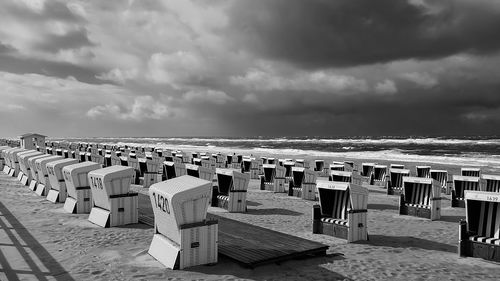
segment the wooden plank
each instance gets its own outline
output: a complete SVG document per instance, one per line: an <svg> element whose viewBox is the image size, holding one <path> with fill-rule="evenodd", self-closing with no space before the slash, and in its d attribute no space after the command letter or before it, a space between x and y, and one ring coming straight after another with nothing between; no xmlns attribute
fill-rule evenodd
<svg viewBox="0 0 500 281"><path fill-rule="evenodd" d="M313 255L325 255L328 246L323 244L294 236L230 219L208 213L207 218L212 219L217 219L219 226L219 239L218 250L220 254L232 259L246 267L255 267L261 265L283 261ZM139 222L152 226L154 226L154 218L149 197L139 193Z"/></svg>

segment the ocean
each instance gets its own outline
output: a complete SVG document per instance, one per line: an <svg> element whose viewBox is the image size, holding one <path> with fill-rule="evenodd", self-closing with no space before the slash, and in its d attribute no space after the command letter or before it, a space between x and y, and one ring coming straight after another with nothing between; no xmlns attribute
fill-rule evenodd
<svg viewBox="0 0 500 281"><path fill-rule="evenodd" d="M240 153L256 155L289 155L298 158L311 156L319 158L324 157L350 159L367 159L406 162L414 162L479 166L488 166L495 169L500 167L500 137L476 137L341 137L337 138L323 137L223 137L104 137L82 138L52 138L52 140L62 141L93 142L112 144L138 146L150 146L191 151L212 151L226 153Z"/></svg>

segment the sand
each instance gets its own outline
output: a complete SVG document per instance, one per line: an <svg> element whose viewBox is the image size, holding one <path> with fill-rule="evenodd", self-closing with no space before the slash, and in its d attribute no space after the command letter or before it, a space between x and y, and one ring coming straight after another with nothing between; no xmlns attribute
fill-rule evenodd
<svg viewBox="0 0 500 281"><path fill-rule="evenodd" d="M330 246L326 256L296 260L247 269L228 259L220 256L218 264L210 266L198 266L176 271L167 269L146 253L153 235L153 228L140 224L104 229L90 223L84 213L79 215L64 213L61 204L54 204L37 195L12 178L0 171L0 253L0 280L209 280L230 280L241 279L264 280L490 280L497 280L500 275L500 264L473 258L460 258L457 253L458 221L465 216L465 209L450 207L450 196L444 195L441 221L437 221L398 215L397 196L387 196L384 190L378 187L369 187L368 223L369 241L349 244L344 240L325 235L312 234L311 211L314 202L259 190L259 181L251 180L248 195L248 213L228 213L219 208L209 208L209 212L222 216L323 243ZM147 194L146 189L133 185L134 190ZM451 171L458 171L458 167L445 167ZM415 162L409 168L414 169Z"/></svg>

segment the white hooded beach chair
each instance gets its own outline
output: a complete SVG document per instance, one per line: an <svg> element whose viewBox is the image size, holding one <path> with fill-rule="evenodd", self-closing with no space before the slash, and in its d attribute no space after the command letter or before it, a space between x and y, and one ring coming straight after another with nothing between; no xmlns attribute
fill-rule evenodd
<svg viewBox="0 0 500 281"><path fill-rule="evenodd" d="M43 154L41 152L34 150L29 151L31 152L20 154L18 157L19 164L20 166L20 170L22 173L21 184L26 185L30 183L32 179L32 175L30 170L30 166L28 160L32 157L38 156Z"/></svg>
<svg viewBox="0 0 500 281"><path fill-rule="evenodd" d="M318 180L317 184L319 199L319 205L313 205L313 233L324 234L348 240L346 242L351 242L368 239L367 228L367 211L368 189L356 184L351 183L326 181Z"/></svg>
<svg viewBox="0 0 500 281"><path fill-rule="evenodd" d="M48 163L59 160L64 159L62 156L50 155L52 156L41 158L35 160L35 165L37 170L38 184L35 192L40 196L47 196L47 195L51 188L50 181L48 180L48 176L47 163Z"/></svg>
<svg viewBox="0 0 500 281"><path fill-rule="evenodd" d="M213 182L214 175L214 171L210 168L205 167L191 164L185 164L187 175L206 180L210 182Z"/></svg>
<svg viewBox="0 0 500 281"><path fill-rule="evenodd" d="M411 172L407 169L398 169L392 168L394 169L390 169L390 181L388 185L387 192L388 195L400 195L403 191L403 177L409 177Z"/></svg>
<svg viewBox="0 0 500 281"><path fill-rule="evenodd" d="M290 160L285 160L283 163L283 165L285 169L285 182L287 183L294 179L293 178L292 167L296 166L295 165L295 162Z"/></svg>
<svg viewBox="0 0 500 281"><path fill-rule="evenodd" d="M369 184L379 186L386 188L387 188L388 170L386 165L375 165L374 167L372 180L373 181Z"/></svg>
<svg viewBox="0 0 500 281"><path fill-rule="evenodd" d="M49 191L47 196L47 200L54 203L61 202L65 202L67 196L66 185L62 170L66 166L75 164L79 163L77 159L66 158L68 159L62 159L54 161L47 163L48 179L49 180L51 189Z"/></svg>
<svg viewBox="0 0 500 281"><path fill-rule="evenodd" d="M416 173L417 177L427 178L431 178L430 171L431 171L431 167L429 166L416 166Z"/></svg>
<svg viewBox="0 0 500 281"><path fill-rule="evenodd" d="M162 179L164 180L168 180L177 177L182 176L187 174L185 164L177 162L178 163L168 161L164 161L163 164L163 174Z"/></svg>
<svg viewBox="0 0 500 281"><path fill-rule="evenodd" d="M330 172L329 179L330 181L339 182L351 182L352 178L352 172L345 171L331 170Z"/></svg>
<svg viewBox="0 0 500 281"><path fill-rule="evenodd" d="M306 200L316 200L316 179L317 177L315 172L311 170L307 169L303 167L292 167L293 180L289 182L289 196L299 197Z"/></svg>
<svg viewBox="0 0 500 281"><path fill-rule="evenodd" d="M263 190L268 190L276 192L285 192L285 175L286 169L281 166L273 164L264 164L263 167L264 171L264 175L260 177L261 182L260 189Z"/></svg>
<svg viewBox="0 0 500 281"><path fill-rule="evenodd" d="M418 217L427 218L433 220L438 220L441 216L441 186L438 182L431 178L411 177L403 177L403 192L400 196L399 207L399 211L400 215L408 215Z"/></svg>
<svg viewBox="0 0 500 281"><path fill-rule="evenodd" d="M220 168L216 170L217 182L218 186L214 187L212 198L212 206L226 209L230 212L246 212L247 207L246 203L247 191L250 178L248 174L241 173L240 171L231 169L224 169Z"/></svg>
<svg viewBox="0 0 500 281"><path fill-rule="evenodd" d="M330 164L329 165L329 171L345 171L345 166L344 164L336 163L332 163Z"/></svg>
<svg viewBox="0 0 500 281"><path fill-rule="evenodd" d="M500 194L495 192L477 191L465 190L465 196L466 220L459 221L459 243L458 250L459 256L466 257L475 257L493 261L500 262Z"/></svg>
<svg viewBox="0 0 500 281"><path fill-rule="evenodd" d="M153 184L157 182L161 181L161 174L159 174L159 171L160 163L151 159L145 158L140 158L139 160L140 174L140 178L139 182L144 188L148 188Z"/></svg>
<svg viewBox="0 0 500 281"><path fill-rule="evenodd" d="M500 175L492 175L485 174L481 175L481 186L480 190L483 191L500 193Z"/></svg>
<svg viewBox="0 0 500 281"><path fill-rule="evenodd" d="M63 175L65 180L67 195L63 209L70 213L90 213L92 206L92 195L88 178L88 172L102 168L100 164L89 161L69 165L62 168Z"/></svg>
<svg viewBox="0 0 500 281"><path fill-rule="evenodd" d="M441 170L431 169L429 172L431 178L435 180L440 183L442 191L442 193L450 194L451 193L451 189L448 185L448 172L445 170Z"/></svg>
<svg viewBox="0 0 500 281"><path fill-rule="evenodd" d="M465 208L465 203L464 198L466 190L480 191L481 186L479 177L469 176L461 176L453 175L453 183L451 203L451 207L458 207Z"/></svg>
<svg viewBox="0 0 500 281"><path fill-rule="evenodd" d="M464 176L476 177L480 177L481 172L480 168L468 167L464 167L462 168L461 169L461 175Z"/></svg>
<svg viewBox="0 0 500 281"><path fill-rule="evenodd" d="M29 157L26 161L27 161L30 168L29 170L31 175L31 180L29 184L29 189L33 191L35 191L37 187L39 181L38 178L38 174L37 167L35 161L39 159L48 157L52 157L52 155L48 154L43 154L35 156Z"/></svg>
<svg viewBox="0 0 500 281"><path fill-rule="evenodd" d="M19 173L20 169L19 163L18 160L18 154L25 152L27 150L23 148L14 148L16 149L14 149L8 151L9 160L10 158L11 169L9 173L10 176L17 177Z"/></svg>
<svg viewBox="0 0 500 281"><path fill-rule="evenodd" d="M130 192L130 184L134 171L132 167L116 166L109 167L95 170L88 172L88 180L91 188L93 204L88 220L102 227L110 227L138 223L138 193Z"/></svg>
<svg viewBox="0 0 500 281"><path fill-rule="evenodd" d="M374 169L376 164L374 163L362 163L361 165L361 169L360 173L362 181L368 184L370 184L372 181Z"/></svg>
<svg viewBox="0 0 500 281"><path fill-rule="evenodd" d="M207 220L207 212L212 186L212 182L188 176L182 176L174 179L154 184L148 189L154 214L154 235L148 253L165 266L172 269L181 269L193 266L216 263L218 259L218 224L216 220Z"/></svg>

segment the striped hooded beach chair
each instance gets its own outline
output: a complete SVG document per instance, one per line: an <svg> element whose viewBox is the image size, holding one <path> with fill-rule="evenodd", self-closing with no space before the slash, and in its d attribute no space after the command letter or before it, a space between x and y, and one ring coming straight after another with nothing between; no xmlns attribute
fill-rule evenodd
<svg viewBox="0 0 500 281"><path fill-rule="evenodd" d="M483 191L500 193L500 175L490 175L485 174L481 175L481 186L480 190Z"/></svg>
<svg viewBox="0 0 500 281"><path fill-rule="evenodd" d="M459 243L458 252L460 256L467 257L476 257L497 262L500 262L500 194L495 192L475 191L465 190L465 197L466 219L459 222Z"/></svg>
<svg viewBox="0 0 500 281"><path fill-rule="evenodd" d="M432 176L430 175L431 167L429 166L416 166L416 173L417 177L428 178L429 178Z"/></svg>
<svg viewBox="0 0 500 281"><path fill-rule="evenodd" d="M250 180L250 178L248 174L241 173L240 171L231 169L224 169L220 168L216 170L216 174L218 186L214 187L212 197L212 201L211 203L213 207L218 207L226 209L230 212L246 212L247 208L246 201L248 185Z"/></svg>
<svg viewBox="0 0 500 281"><path fill-rule="evenodd" d="M481 172L480 168L470 167L464 167L462 168L461 169L461 175L464 176L476 177L480 177Z"/></svg>
<svg viewBox="0 0 500 281"><path fill-rule="evenodd" d="M362 181L368 184L370 184L372 181L373 174L375 166L375 163L362 163L360 173Z"/></svg>
<svg viewBox="0 0 500 281"><path fill-rule="evenodd" d="M387 170L388 170L386 165L376 165L375 164L373 173L372 182L369 184L379 186L386 188L387 186L387 181L388 175Z"/></svg>
<svg viewBox="0 0 500 281"><path fill-rule="evenodd" d="M441 216L441 187L439 183L433 179L429 178L409 177L403 177L403 193L400 195L399 210L400 215L407 215L431 219L432 220L438 220Z"/></svg>
<svg viewBox="0 0 500 281"><path fill-rule="evenodd" d="M281 166L273 164L263 164L264 175L260 176L261 183L260 188L262 190L269 190L275 192L285 192L285 175L286 169Z"/></svg>
<svg viewBox="0 0 500 281"><path fill-rule="evenodd" d="M442 193L450 194L451 190L449 187L448 182L448 172L445 170L441 170L431 169L429 172L431 178L435 180L441 185Z"/></svg>
<svg viewBox="0 0 500 281"><path fill-rule="evenodd" d="M390 181L388 185L387 192L388 195L399 195L402 193L403 187L403 177L409 177L410 175L410 171L406 169L390 169Z"/></svg>
<svg viewBox="0 0 500 281"><path fill-rule="evenodd" d="M289 182L289 196L299 197L306 200L316 200L316 179L317 177L315 172L309 169L302 167L293 167L292 170L293 176L293 180Z"/></svg>
<svg viewBox="0 0 500 281"><path fill-rule="evenodd" d="M467 190L480 191L480 177L465 176L461 176L453 175L453 185L451 203L451 207L458 207L465 208L465 199L464 201L465 191Z"/></svg>
<svg viewBox="0 0 500 281"><path fill-rule="evenodd" d="M313 205L313 233L324 234L340 238L345 239L349 242L368 239L367 228L367 211L368 189L356 184L351 183L324 181L318 180L317 185L319 197L319 205Z"/></svg>

